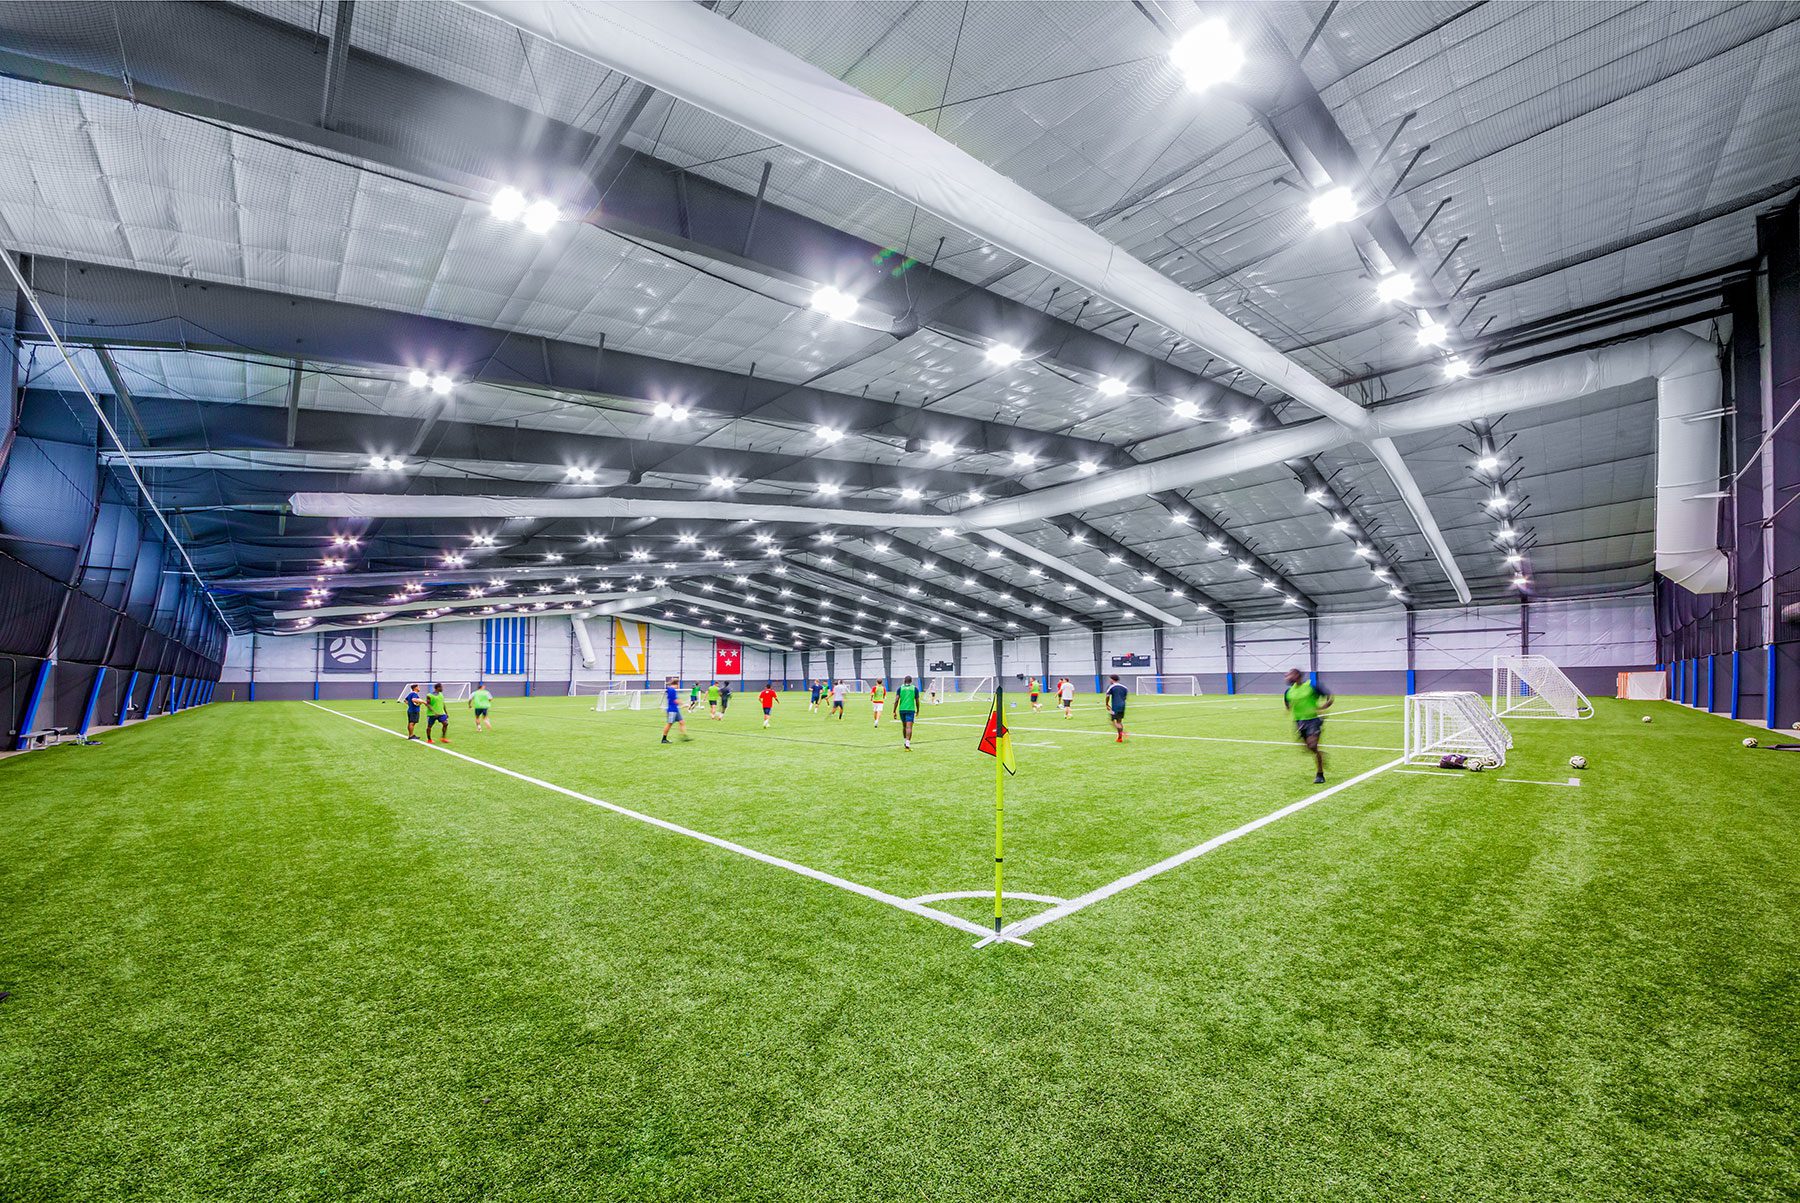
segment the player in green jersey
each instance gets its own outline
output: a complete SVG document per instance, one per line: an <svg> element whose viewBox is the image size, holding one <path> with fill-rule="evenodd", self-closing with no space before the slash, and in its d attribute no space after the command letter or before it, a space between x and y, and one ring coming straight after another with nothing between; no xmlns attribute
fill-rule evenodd
<svg viewBox="0 0 1800 1203"><path fill-rule="evenodd" d="M921 695L913 677L907 675L892 696L892 707L901 724L903 739L903 747L907 750L911 750L913 729L920 705Z"/></svg>
<svg viewBox="0 0 1800 1203"><path fill-rule="evenodd" d="M1325 784L1323 756L1319 746L1323 723L1322 712L1331 706L1334 697L1329 691L1309 680L1301 670L1295 668L1288 670L1283 700L1295 724L1298 737L1314 756L1316 768L1315 784Z"/></svg>
<svg viewBox="0 0 1800 1203"><path fill-rule="evenodd" d="M491 733L492 728L489 716L492 700L492 694L482 683L472 693L468 703L473 712L474 728L479 732L485 730Z"/></svg>

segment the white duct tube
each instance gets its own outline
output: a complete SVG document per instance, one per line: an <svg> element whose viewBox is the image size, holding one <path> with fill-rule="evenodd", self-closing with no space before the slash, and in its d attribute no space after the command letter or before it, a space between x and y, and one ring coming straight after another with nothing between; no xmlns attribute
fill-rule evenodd
<svg viewBox="0 0 1800 1203"><path fill-rule="evenodd" d="M1182 625L1179 617L1145 602L1126 591L1120 589L1095 576L1077 568L1058 557L1015 537L995 530L981 532L989 541L1054 570L1086 585L1092 589L1146 615L1162 625L1173 627Z"/></svg>
<svg viewBox="0 0 1800 1203"><path fill-rule="evenodd" d="M582 666L591 669L596 665L597 659L591 635L582 616L576 614L572 619L572 628Z"/></svg>
<svg viewBox="0 0 1800 1203"><path fill-rule="evenodd" d="M292 513L305 516L355 518L413 517L576 518L649 518L800 522L814 525L873 526L888 528L935 528L948 525L943 515L902 512L875 512L792 505L651 498L594 497L537 498L515 497L332 493L306 492L290 496Z"/></svg>
<svg viewBox="0 0 1800 1203"><path fill-rule="evenodd" d="M917 122L701 5L682 0L464 0L464 4L881 188L1168 330L1346 426L1358 428L1368 420L1363 409L1195 294Z"/></svg>

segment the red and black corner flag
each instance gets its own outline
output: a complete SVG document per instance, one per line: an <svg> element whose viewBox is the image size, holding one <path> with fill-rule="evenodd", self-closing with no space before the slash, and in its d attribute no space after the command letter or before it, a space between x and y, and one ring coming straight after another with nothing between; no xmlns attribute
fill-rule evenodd
<svg viewBox="0 0 1800 1203"><path fill-rule="evenodd" d="M978 746L980 752L997 758L1008 774L1017 773L1009 733L1003 717L1003 689L996 687L994 701Z"/></svg>

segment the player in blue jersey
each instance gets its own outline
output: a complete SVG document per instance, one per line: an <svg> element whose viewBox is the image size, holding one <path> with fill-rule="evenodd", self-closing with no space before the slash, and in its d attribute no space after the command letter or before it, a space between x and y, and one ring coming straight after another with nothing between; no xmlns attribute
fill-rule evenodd
<svg viewBox="0 0 1800 1203"><path fill-rule="evenodd" d="M1109 685L1105 693L1109 717L1117 733L1116 742L1125 742L1127 735L1124 725L1128 689L1122 684L1118 675L1114 674L1109 677Z"/></svg>
<svg viewBox="0 0 1800 1203"><path fill-rule="evenodd" d="M684 740L690 739L685 724L685 718L681 705L678 677L667 677L665 681L665 726L662 736L661 743L670 744L669 733L671 729L678 728Z"/></svg>

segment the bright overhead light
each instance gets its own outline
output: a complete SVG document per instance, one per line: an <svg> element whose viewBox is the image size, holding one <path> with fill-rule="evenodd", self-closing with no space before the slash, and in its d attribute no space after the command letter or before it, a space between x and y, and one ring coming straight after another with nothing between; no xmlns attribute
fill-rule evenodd
<svg viewBox="0 0 1800 1203"><path fill-rule="evenodd" d="M952 444L942 441L933 441L928 448L931 455L942 457L948 457L956 454L956 447Z"/></svg>
<svg viewBox="0 0 1800 1203"><path fill-rule="evenodd" d="M1422 314L1417 335L1417 341L1422 346L1443 346L1448 338L1448 330L1428 314Z"/></svg>
<svg viewBox="0 0 1800 1203"><path fill-rule="evenodd" d="M1404 301L1410 297L1414 289L1414 281L1408 273L1396 272L1382 277L1377 281L1376 288L1377 297L1381 302L1394 303Z"/></svg>
<svg viewBox="0 0 1800 1203"><path fill-rule="evenodd" d="M1335 532L1344 532L1349 530L1350 524L1348 520L1340 518L1333 521L1330 528Z"/></svg>
<svg viewBox="0 0 1800 1203"><path fill-rule="evenodd" d="M1484 454L1474 462L1477 470L1485 472L1495 471L1499 466L1499 460L1496 456L1489 454Z"/></svg>
<svg viewBox="0 0 1800 1203"><path fill-rule="evenodd" d="M952 528L946 527L938 528L938 534L942 537L948 538L955 537L957 532Z"/></svg>
<svg viewBox="0 0 1800 1203"><path fill-rule="evenodd" d="M1390 596L1397 598L1403 598L1405 595L1405 590L1397 586L1389 589Z"/></svg>
<svg viewBox="0 0 1800 1203"><path fill-rule="evenodd" d="M1523 588L1529 585L1530 581L1528 577L1522 573L1514 576L1511 583L1516 587Z"/></svg>
<svg viewBox="0 0 1800 1203"><path fill-rule="evenodd" d="M454 387L454 380L447 375L440 373L431 377L429 384L430 390L435 394L441 396L448 395Z"/></svg>
<svg viewBox="0 0 1800 1203"><path fill-rule="evenodd" d="M555 552L547 552L544 556L545 561L551 563L556 563L561 562L564 558L562 554Z"/></svg>
<svg viewBox="0 0 1800 1203"><path fill-rule="evenodd" d="M844 431L826 426L817 426L814 433L826 443L836 443L844 438Z"/></svg>
<svg viewBox="0 0 1800 1203"><path fill-rule="evenodd" d="M903 486L900 491L900 495L904 501L919 501L922 497L922 493L919 489L909 486Z"/></svg>
<svg viewBox="0 0 1800 1203"><path fill-rule="evenodd" d="M579 466L569 466L564 473L568 479L584 483L592 482L597 477L594 470Z"/></svg>
<svg viewBox="0 0 1800 1203"><path fill-rule="evenodd" d="M710 483L712 487L720 489L729 489L734 487L735 482L732 478L714 475L716 476L711 477Z"/></svg>
<svg viewBox="0 0 1800 1203"><path fill-rule="evenodd" d="M1225 548L1223 541L1216 539L1209 539L1207 543L1208 548L1216 552L1223 552Z"/></svg>
<svg viewBox="0 0 1800 1203"><path fill-rule="evenodd" d="M983 496L980 490L972 489L966 493L966 499L970 504L982 502Z"/></svg>
<svg viewBox="0 0 1800 1203"><path fill-rule="evenodd" d="M560 214L555 204L547 200L539 200L529 205L523 213L522 221L526 229L535 234L546 234L552 229L560 218Z"/></svg>
<svg viewBox="0 0 1800 1203"><path fill-rule="evenodd" d="M424 370L414 368L408 372L407 381L410 386L417 388L422 388L428 385L430 377Z"/></svg>
<svg viewBox="0 0 1800 1203"><path fill-rule="evenodd" d="M839 494L841 490L837 484L829 482L820 482L817 487L817 491L820 495L827 496L835 496Z"/></svg>
<svg viewBox="0 0 1800 1203"><path fill-rule="evenodd" d="M843 321L852 317L858 307L858 300L831 285L825 285L814 291L811 300L811 307L833 319Z"/></svg>
<svg viewBox="0 0 1800 1203"><path fill-rule="evenodd" d="M1355 197L1349 188L1340 186L1331 188L1315 196L1309 205L1309 212L1315 224L1320 227L1327 227L1348 221L1357 215L1357 207Z"/></svg>
<svg viewBox="0 0 1800 1203"><path fill-rule="evenodd" d="M680 533L677 537L677 543L684 545L691 545L697 543L697 535L690 533Z"/></svg>
<svg viewBox="0 0 1800 1203"><path fill-rule="evenodd" d="M1523 554L1516 551L1511 551L1504 558L1504 562L1510 566L1519 564L1523 559Z"/></svg>
<svg viewBox="0 0 1800 1203"><path fill-rule="evenodd" d="M517 188L507 187L501 189L490 202L490 212L496 219L509 222L519 219L526 209L527 199Z"/></svg>
<svg viewBox="0 0 1800 1203"><path fill-rule="evenodd" d="M1235 77L1244 64L1244 51L1231 37L1225 22L1219 19L1210 19L1197 23L1171 45L1169 53L1170 61L1182 75L1191 90L1198 92Z"/></svg>
<svg viewBox="0 0 1800 1203"><path fill-rule="evenodd" d="M1020 450L1013 453L1011 458L1014 465L1022 467L1031 465L1035 463L1037 457L1032 452Z"/></svg>
<svg viewBox="0 0 1800 1203"><path fill-rule="evenodd" d="M1496 532L1497 539L1504 541L1511 541L1517 537L1517 532L1509 526L1504 526Z"/></svg>
<svg viewBox="0 0 1800 1203"><path fill-rule="evenodd" d="M992 364L1002 367L1010 366L1019 362L1024 357L1021 348L1005 343L996 343L988 348L985 354L987 360Z"/></svg>
<svg viewBox="0 0 1800 1203"><path fill-rule="evenodd" d="M1251 419L1245 416L1239 415L1231 418L1228 423L1228 429L1235 434L1241 434L1246 433L1253 429L1254 423Z"/></svg>
<svg viewBox="0 0 1800 1203"><path fill-rule="evenodd" d="M1180 513L1172 513L1169 520L1172 524L1185 525L1189 522L1189 518L1186 514Z"/></svg>
<svg viewBox="0 0 1800 1203"><path fill-rule="evenodd" d="M1097 472L1099 467L1094 461L1083 460L1076 465L1078 472L1083 475L1091 475Z"/></svg>
<svg viewBox="0 0 1800 1203"><path fill-rule="evenodd" d="M1467 361L1460 357L1453 357L1444 364L1443 372L1446 378L1454 380L1468 378L1472 371L1472 367Z"/></svg>
<svg viewBox="0 0 1800 1203"><path fill-rule="evenodd" d="M1174 404L1173 411L1176 416L1186 419L1192 419L1198 417L1201 412L1201 408L1197 403L1190 400L1184 400Z"/></svg>
<svg viewBox="0 0 1800 1203"><path fill-rule="evenodd" d="M1354 549L1354 553L1357 557L1367 559L1373 557L1374 553L1372 549L1366 545L1358 544Z"/></svg>
<svg viewBox="0 0 1800 1203"><path fill-rule="evenodd" d="M1120 396L1127 392L1128 386L1124 381L1112 376L1100 378L1096 386L1098 391L1104 396L1113 397Z"/></svg>
<svg viewBox="0 0 1800 1203"><path fill-rule="evenodd" d="M1486 503L1487 507L1491 510L1500 511L1506 509L1510 504L1510 500L1505 494L1496 494L1490 497Z"/></svg>
<svg viewBox="0 0 1800 1203"><path fill-rule="evenodd" d="M1307 499L1317 504L1325 504L1328 496L1323 488L1309 490L1306 494Z"/></svg>

